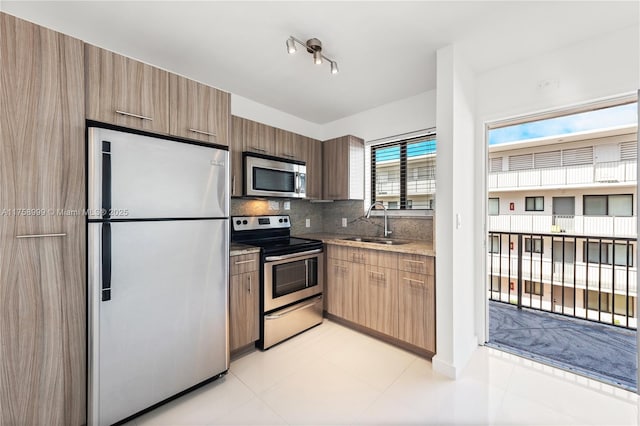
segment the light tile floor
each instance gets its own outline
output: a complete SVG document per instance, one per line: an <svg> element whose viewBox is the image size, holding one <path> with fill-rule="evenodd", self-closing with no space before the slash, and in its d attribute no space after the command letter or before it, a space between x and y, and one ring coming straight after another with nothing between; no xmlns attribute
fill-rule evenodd
<svg viewBox="0 0 640 426"><path fill-rule="evenodd" d="M265 425L453 424L606 425L638 423L638 399L635 394L598 382L486 347L479 347L458 380L450 380L434 372L429 361L329 321L265 352L253 352L231 363L230 372L223 378L129 422L133 426L154 425Z"/></svg>

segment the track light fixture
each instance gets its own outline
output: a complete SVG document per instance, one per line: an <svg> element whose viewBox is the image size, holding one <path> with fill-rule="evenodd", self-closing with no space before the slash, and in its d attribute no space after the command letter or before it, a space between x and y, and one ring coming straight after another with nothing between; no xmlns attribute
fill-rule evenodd
<svg viewBox="0 0 640 426"><path fill-rule="evenodd" d="M313 55L314 64L321 65L323 61L323 59L330 63L331 69L331 74L336 74L339 72L337 62L336 62L322 54L322 42L316 38L312 38L306 41L306 43L301 41L291 35L286 41L287 51L289 54L293 54L297 51L296 47L296 43L304 47L307 51L309 53Z"/></svg>

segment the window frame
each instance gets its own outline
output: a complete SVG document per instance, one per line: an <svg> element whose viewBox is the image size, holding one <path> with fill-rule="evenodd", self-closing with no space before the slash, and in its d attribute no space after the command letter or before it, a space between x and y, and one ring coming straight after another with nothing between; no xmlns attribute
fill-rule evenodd
<svg viewBox="0 0 640 426"><path fill-rule="evenodd" d="M589 241L588 244L586 240L583 243L583 263L588 264L593 264L608 265L626 267L634 267L634 253L633 245L629 243L629 251L627 256L626 263L621 262L617 262L615 254L616 246L622 247L626 253L627 243L616 243L609 241L604 242L600 241ZM589 253L593 251L597 253L598 257L597 261L589 259ZM597 245L597 248L593 249L587 249L591 245Z"/></svg>
<svg viewBox="0 0 640 426"><path fill-rule="evenodd" d="M583 216L587 216L602 217L606 216L609 217L634 217L634 202L632 193L625 193L623 194L586 194L582 196ZM630 204L631 208L631 214L623 216L613 216L609 214L610 209L609 206L609 198L612 196L628 196L631 200ZM596 197L603 197L606 199L605 206L605 214L588 214L586 211L586 207L587 199L592 199Z"/></svg>
<svg viewBox="0 0 640 426"><path fill-rule="evenodd" d="M488 198L487 207L487 212L489 216L499 216L500 214L500 198L498 197L490 197ZM496 213L492 213L490 209L490 205L492 200L495 200L497 205L497 208Z"/></svg>
<svg viewBox="0 0 640 426"><path fill-rule="evenodd" d="M544 211L544 196L528 196L526 197L525 198L525 211L529 211L542 212ZM531 210L528 205L528 200L533 200L533 207ZM541 207L539 210L536 205L538 199L541 199Z"/></svg>
<svg viewBox="0 0 640 426"><path fill-rule="evenodd" d="M536 281L524 280L524 293L525 293L536 296L544 296L544 284L538 281Z"/></svg>
<svg viewBox="0 0 640 426"><path fill-rule="evenodd" d="M542 238L529 237L525 237L524 246L524 252L528 253L537 254L544 254L544 242ZM531 245L533 241L533 246ZM539 242L539 247L537 246Z"/></svg>
<svg viewBox="0 0 640 426"><path fill-rule="evenodd" d="M424 134L401 138L382 143L369 144L369 197L368 201L372 204L380 200L376 200L376 151L380 149L390 148L396 146L400 147L400 192L399 199L397 200L399 207L387 211L388 215L407 216L417 215L422 216L434 212L435 190L431 199L426 200L426 204L430 207L422 208L415 208L413 202L409 203L408 196L407 186L409 167L408 163L407 146L414 143L427 142L431 142L436 145L436 150L432 153L435 160L437 153L437 145L435 129L431 129ZM434 175L433 179L435 183L435 172L437 168L437 162L433 162ZM427 163L427 173L431 165ZM426 196L432 193L425 193ZM374 216L378 213L374 211Z"/></svg>

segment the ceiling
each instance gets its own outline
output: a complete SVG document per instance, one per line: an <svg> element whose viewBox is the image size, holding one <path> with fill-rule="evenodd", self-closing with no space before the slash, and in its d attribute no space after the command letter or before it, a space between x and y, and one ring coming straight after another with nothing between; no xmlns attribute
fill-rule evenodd
<svg viewBox="0 0 640 426"><path fill-rule="evenodd" d="M528 1L438 1L318 2L172 1L101 1L41 2L0 0L1 10L128 56L141 60L269 106L315 123L324 124L387 103L434 89L436 85L436 50L455 42L471 66L478 73L623 28L638 25L640 10L638 1ZM286 54L285 41L291 34L302 41L315 36L323 42L323 53L338 62L341 73L331 76L328 64L314 65L311 56L301 49L294 55Z"/></svg>

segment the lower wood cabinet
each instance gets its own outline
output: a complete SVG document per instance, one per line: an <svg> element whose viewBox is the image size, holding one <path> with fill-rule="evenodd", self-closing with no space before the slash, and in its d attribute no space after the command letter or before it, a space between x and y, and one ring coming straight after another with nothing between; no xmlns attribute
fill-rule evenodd
<svg viewBox="0 0 640 426"><path fill-rule="evenodd" d="M331 259L327 264L326 282L327 288L327 312L350 321L359 322L358 307L358 302L356 299L358 278L364 274L364 266L351 264L338 260Z"/></svg>
<svg viewBox="0 0 640 426"><path fill-rule="evenodd" d="M413 345L435 352L435 307L434 280L432 275L418 274L400 271L398 283L398 309L400 313L399 318L400 322L397 337L402 340Z"/></svg>
<svg viewBox="0 0 640 426"><path fill-rule="evenodd" d="M326 301L326 311L331 315L390 337L396 342L405 343L421 352L435 353L435 298L434 257L430 256L390 252L329 244L327 248Z"/></svg>
<svg viewBox="0 0 640 426"><path fill-rule="evenodd" d="M364 326L391 336L397 336L398 328L397 271L396 269L385 268L367 265L364 276L358 280L359 322Z"/></svg>
<svg viewBox="0 0 640 426"><path fill-rule="evenodd" d="M259 255L256 253L230 257L230 272L229 295L230 299L229 310L230 319L229 324L229 336L230 352L248 345L259 339Z"/></svg>

